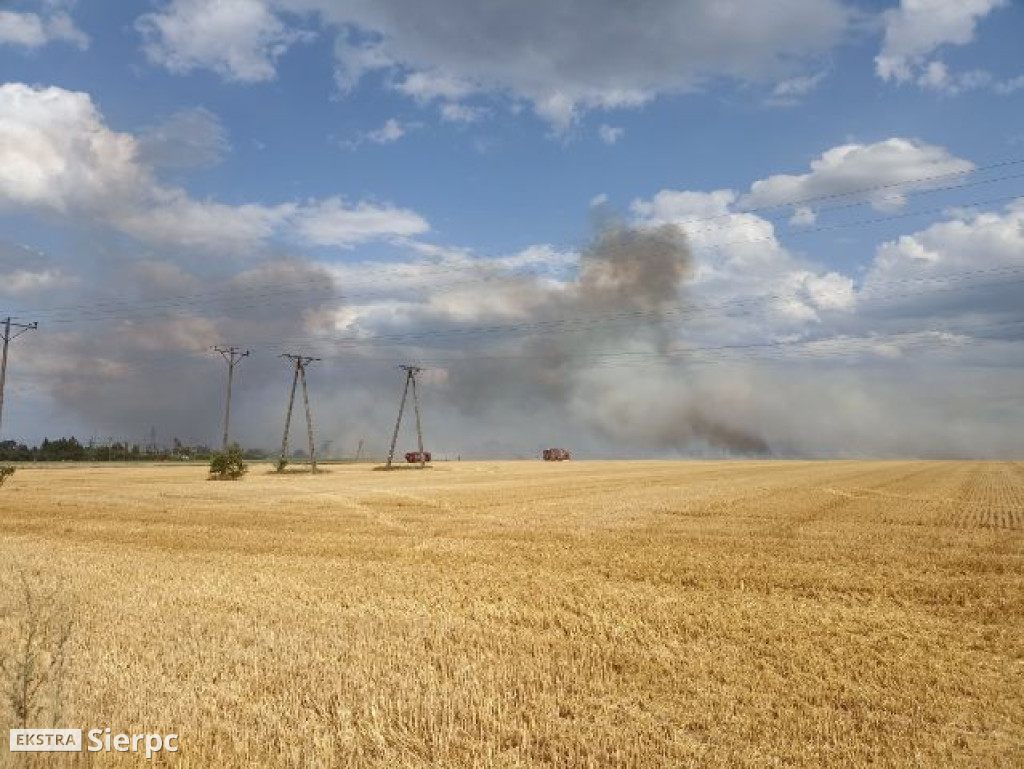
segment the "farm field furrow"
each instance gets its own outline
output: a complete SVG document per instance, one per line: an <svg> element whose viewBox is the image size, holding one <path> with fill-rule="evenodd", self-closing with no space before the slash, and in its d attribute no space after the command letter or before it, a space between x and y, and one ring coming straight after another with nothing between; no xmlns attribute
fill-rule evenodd
<svg viewBox="0 0 1024 769"><path fill-rule="evenodd" d="M24 640L26 584L51 623L73 620L59 702L40 701L40 718L59 703L62 726L180 733L180 750L159 760L179 767L503 767L1024 766L1024 465L992 462L578 462L442 462L425 471L375 472L367 465L328 466L321 475L275 474L258 464L238 483L211 483L199 467L22 467L0 492L0 647L12 661ZM138 755L111 753L95 765L145 765ZM3 703L0 715L11 726L15 717ZM58 756L47 765L80 765Z"/></svg>

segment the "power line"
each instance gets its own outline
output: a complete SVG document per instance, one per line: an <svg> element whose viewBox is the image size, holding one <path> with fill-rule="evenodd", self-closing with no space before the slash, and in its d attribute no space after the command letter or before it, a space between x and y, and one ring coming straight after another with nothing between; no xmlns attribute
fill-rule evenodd
<svg viewBox="0 0 1024 769"><path fill-rule="evenodd" d="M903 201L912 195L917 196L952 191L957 191L968 188L1014 180L1024 178L1024 174L1014 174L992 178L939 187L932 187L894 194L832 206L817 208L817 213L831 213L837 211L860 207L867 204L875 205L880 202L891 201ZM686 223L695 220L681 220L674 223L685 228L689 235L715 231L720 225L699 229L691 229ZM745 215L769 209L774 207L759 209L749 209L725 213L715 218L725 218ZM784 212L774 216L758 216L762 219L773 222L778 221L786 217ZM776 207L788 206L786 203Z"/></svg>
<svg viewBox="0 0 1024 769"><path fill-rule="evenodd" d="M701 347L644 353L632 351L589 353L565 353L565 361L591 357L596 358L587 363L588 369L603 368L644 368L656 365L706 365L721 364L741 358L756 359L778 359L790 361L794 358L819 359L869 352L883 344L901 341L900 350L925 346L948 347L965 347L978 344L980 339L949 338L940 334L921 330L872 335L867 337L827 337L808 340L775 341L750 344ZM459 360L436 361L428 358L422 361L424 366L442 365L447 368L458 364L479 365L481 360L496 358L514 360L517 355L484 357L474 356ZM616 360L628 356L629 360ZM787 357L780 357L784 351Z"/></svg>
<svg viewBox="0 0 1024 769"><path fill-rule="evenodd" d="M809 197L709 216L678 220L673 223L681 226L710 222L740 215L756 213L782 208L806 206L811 203L844 198L904 186L948 179L1024 163L1024 158L1008 160L961 171L928 176L922 176L891 183L862 187L842 192ZM113 311L134 307L150 307L183 300L206 298L250 292L258 289L224 289L194 294L173 295L157 301L157 305L152 302L131 303L120 300L100 300L87 304L56 306L34 308L30 311L36 314L60 312L67 310L96 309L107 306ZM801 234L826 231L834 228L873 224L909 216L925 215L943 210L947 207L856 222L798 231L790 234ZM945 191L1021 178L1020 174L937 188L928 188L901 193L899 197ZM300 291L302 286L323 283L323 277L287 284L279 284L271 293ZM1005 201L1019 196L1014 195L980 202L961 204L961 207L971 207ZM466 270L468 265L455 265L447 268L436 268L435 274ZM384 281L388 275L404 270L404 266L397 269L391 268L376 271ZM873 201L864 201L824 209L833 210L862 205ZM483 260L476 260L470 267L494 266ZM690 230L698 233L707 230ZM255 296L267 296L266 292Z"/></svg>
<svg viewBox="0 0 1024 769"><path fill-rule="evenodd" d="M936 330L932 329L891 332L857 337L842 335L795 340L784 340L704 346L668 348L660 351L621 350L617 351L585 351L571 350L558 353L560 357L567 360L582 359L608 359L623 358L631 360L644 359L663 359L674 360L689 359L694 355L708 357L758 351L790 350L794 348L808 348L813 355L827 355L858 351L838 346L842 344L875 344L896 339L919 337L946 342L948 335L1005 328L1024 325L1024 319L1003 323L982 324L963 328ZM531 359L546 360L551 356L542 354L511 353L502 355L472 355L445 358L432 356L421 359L421 365L476 364L483 360L510 361ZM980 338L975 337L970 339L958 338L956 344L977 344ZM374 360L391 360L389 357Z"/></svg>
<svg viewBox="0 0 1024 769"><path fill-rule="evenodd" d="M949 206L935 208L798 230L788 233L793 237L800 237L837 230L865 226L938 213L948 210ZM86 312L77 316L53 318L49 322L55 324L75 323L85 321L112 321L162 317L178 314L178 311L147 313L130 313L119 315L104 315L98 310L99 314ZM777 241L776 235L772 233L761 237L738 239L694 247L690 249L695 253L719 252L730 246L734 246ZM367 293L336 292L320 299L321 303L336 299L340 300L394 296L394 291L379 291ZM309 305L309 297L301 297L290 303L255 302L237 305L228 309L262 309L272 306L283 306L287 304ZM446 284L449 286L521 277L535 277L535 273L511 273L506 275L496 275L473 279L468 279ZM958 208L975 208L1019 198L1019 194L959 204ZM445 283L440 283L429 288L444 288ZM269 291L261 296L273 296L275 292Z"/></svg>
<svg viewBox="0 0 1024 769"><path fill-rule="evenodd" d="M670 365L719 365L740 360L784 360L788 362L802 358L810 360L834 358L867 352L876 347L896 341L900 342L900 350L930 347L968 348L989 341L1007 341L976 335L981 332L1023 325L1024 319L1002 323L993 323L954 328L906 330L855 337L836 335L804 339L670 348L662 351L613 350L609 351L559 351L559 358L566 361L585 360L588 369L615 368L642 368ZM465 365L479 366L482 361L505 361L512 365L518 360L546 358L547 356L519 353L499 355L470 354L455 358L426 357L418 361L415 367L421 371L434 366L451 367ZM396 356L376 357L357 354L350 359L361 363L395 363ZM403 392L397 428L400 424L407 392ZM1001 355L1002 366L1020 368ZM342 360L342 355L323 359L329 364ZM138 368L151 367L144 364L133 364ZM414 401L418 407L418 398L414 391ZM1020 340L1009 340L1017 346ZM422 433L418 430L418 437L422 442ZM312 421L307 418L307 430ZM976 334L965 338L964 333Z"/></svg>
<svg viewBox="0 0 1024 769"><path fill-rule="evenodd" d="M959 177L990 170L1024 164L1024 158L1014 158L982 166L978 166L959 171L927 176L921 176L904 180L882 184L866 186L845 191L801 198L721 214L682 220L678 224L700 223L742 214L756 213L780 208L803 207L813 203L838 199L910 185Z"/></svg>
<svg viewBox="0 0 1024 769"><path fill-rule="evenodd" d="M346 349L354 351L361 346L387 347L393 341L417 342L425 339L507 332L525 332L529 333L587 331L599 325L618 322L644 322L661 317L711 316L720 311L735 315L734 310L740 308L740 315L749 314L757 309L751 305L797 298L793 291L739 298L722 302L697 306L674 306L651 311L641 310L554 319L524 323L431 330L383 335L368 338L348 337L293 338L272 340L250 341L250 346L270 346L279 344L332 345L334 358ZM949 284L980 277L1001 277L1014 276L1024 271L1024 267L1006 266L964 272L903 278L871 284L869 295L859 294L858 305L878 303L903 298L961 290L965 287ZM137 368L149 368L155 365L180 365L179 361L194 358L194 353L184 353L172 362L162 355L150 361L136 361L126 365ZM1022 282L1020 277L994 282L977 282L965 284L968 290L999 288ZM927 285L924 289L912 291L879 291L884 288L915 283ZM374 357L361 353L356 356L360 361L394 361L396 357Z"/></svg>
<svg viewBox="0 0 1024 769"><path fill-rule="evenodd" d="M376 335L371 337L349 336L328 336L316 338L312 342L344 347L379 346L382 342L397 341L410 341L512 332L535 332L573 328L589 329L605 323L619 321L645 321L658 318L698 316L717 310L796 298L792 291L730 300L711 305L695 306L677 304L653 310L635 310L514 323L503 323L443 329L432 329ZM874 296L858 296L858 302L862 304L926 294L943 293L957 288L931 286L920 291L881 292ZM1024 267L1009 267L985 271L970 271L958 275L973 276L986 274L1015 275L1024 272ZM1024 282L1024 276L993 282L968 283L968 288L999 287ZM893 285L901 285L910 281L933 282L952 279L953 274L942 278L905 279L893 281ZM297 337L284 340L261 340L260 344L293 343L300 341Z"/></svg>
<svg viewBox="0 0 1024 769"><path fill-rule="evenodd" d="M946 209L930 209L925 211L910 212L896 215L803 230L792 234L797 235L806 235L848 227L861 226L914 216L918 216L937 212ZM161 317L164 313L155 314L89 317L52 319L50 323L69 323L84 320L125 320L141 317ZM765 237L731 241L714 245L694 248L695 252L720 250L726 246L771 241L776 238L773 234ZM333 293L319 300L369 298L385 296L393 296L394 292L378 292L369 293ZM960 207L975 207L1018 197L1012 196L965 204ZM273 305L267 301L256 303L239 305L234 309L258 308L263 309ZM514 273L507 276L486 276L484 281L506 278L513 278L518 275ZM467 280L446 284L450 286L479 282L480 278ZM309 302L309 297L301 297L295 302L304 305ZM255 296L273 296L275 291L267 291ZM437 288L444 288L445 284L431 286ZM922 280L940 279L927 276ZM518 273L525 278L530 274Z"/></svg>

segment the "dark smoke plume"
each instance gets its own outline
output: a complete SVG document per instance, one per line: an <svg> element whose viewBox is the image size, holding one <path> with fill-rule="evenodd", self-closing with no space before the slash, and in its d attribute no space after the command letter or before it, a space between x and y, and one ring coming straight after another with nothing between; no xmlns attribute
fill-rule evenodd
<svg viewBox="0 0 1024 769"><path fill-rule="evenodd" d="M647 374L634 367L618 373L603 366L621 351L664 354L678 341L680 309L685 308L685 288L694 271L694 260L684 232L672 223L653 228L631 227L615 222L606 225L581 255L577 278L556 291L533 284L516 288L521 303L537 323L537 332L490 348L499 352L492 359L482 356L470 365L453 366L448 381L448 396L467 413L485 413L499 401L529 410L540 401L559 407L566 416L582 421L609 437L627 439L634 447L686 449L696 444L721 451L748 454L765 453L769 448L764 440L693 402L681 409L659 401L630 403L630 410L640 408L664 418L640 419L629 425L608 418L619 398L642 398L634 380ZM685 387L679 387L679 399L685 397ZM650 425L638 435L637 425Z"/></svg>
<svg viewBox="0 0 1024 769"><path fill-rule="evenodd" d="M47 359L61 364L40 372L55 402L97 433L139 438L153 425L161 439L216 442L223 410L225 367L209 350L211 344L237 344L255 351L239 368L233 398L232 435L247 444L271 448L278 442L289 375L278 353L303 352L325 358L310 373L318 436L352 453L357 441L366 439L366 451L380 454L392 422L398 391L394 362L424 360L428 433L452 453L533 454L540 443L565 441L578 451L600 446L605 454L635 455L653 451L765 454L767 443L735 421L729 400L697 393L688 366L618 367L634 360L622 352L658 357L681 345L687 285L694 271L693 255L682 230L672 225L641 229L615 222L605 225L580 255L575 277L562 282L499 273L483 284L487 297L476 296L478 320L466 321L461 297L434 291L360 332L370 337L440 329L452 334L425 334L402 346L341 347L330 344L335 316L343 306L329 271L300 258L267 257L218 285L229 290L209 293L199 275L169 261L113 262L121 297L156 301L171 289L184 295L206 294L197 304L173 304L152 314L102 322L96 336L79 326L46 337ZM474 333L468 326L488 326L496 333ZM510 318L521 328L502 333Z"/></svg>

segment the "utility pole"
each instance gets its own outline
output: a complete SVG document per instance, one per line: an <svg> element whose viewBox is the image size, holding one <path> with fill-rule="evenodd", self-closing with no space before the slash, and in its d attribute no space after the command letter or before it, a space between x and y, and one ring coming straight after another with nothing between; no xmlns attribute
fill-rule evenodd
<svg viewBox="0 0 1024 769"><path fill-rule="evenodd" d="M420 469L424 468L426 460L424 451L422 435L421 421L417 390L416 375L419 371L418 367L410 376L411 381L415 414L419 456L420 460Z"/></svg>
<svg viewBox="0 0 1024 769"><path fill-rule="evenodd" d="M241 359L250 355L249 349L243 352L234 346L228 347L214 346L212 349L216 352L220 353L228 364L228 373L226 403L224 422L222 446L222 451L226 453L229 443L229 429L231 398L234 369L237 364Z"/></svg>
<svg viewBox="0 0 1024 769"><path fill-rule="evenodd" d="M283 435L280 459L278 467L279 471L283 471L287 461L287 447L290 428L291 416L297 384L300 372L300 367L296 361L294 374L291 386L285 418Z"/></svg>
<svg viewBox="0 0 1024 769"><path fill-rule="evenodd" d="M425 455L423 449L422 434L416 382L416 376L422 371L420 367L409 365L403 365L398 367L406 372L406 378L395 428L388 455L386 467L391 467L405 405L409 389L412 388L416 420L419 455L421 469L425 466Z"/></svg>
<svg viewBox="0 0 1024 769"><path fill-rule="evenodd" d="M294 363L295 369L290 392L286 414L279 467L283 469L287 460L287 446L292 412L297 384L301 378L303 396L307 425L309 453L312 473L316 473L316 463L313 426L311 412L309 404L306 377L306 369L309 363L318 361L321 359L293 354L284 354L280 357L289 359Z"/></svg>
<svg viewBox="0 0 1024 769"><path fill-rule="evenodd" d="M2 361L0 364L0 437L2 437L2 422L6 376L9 342L30 330L34 330L38 328L38 323L34 322L30 324L16 323L11 317L7 317L3 322L3 338Z"/></svg>

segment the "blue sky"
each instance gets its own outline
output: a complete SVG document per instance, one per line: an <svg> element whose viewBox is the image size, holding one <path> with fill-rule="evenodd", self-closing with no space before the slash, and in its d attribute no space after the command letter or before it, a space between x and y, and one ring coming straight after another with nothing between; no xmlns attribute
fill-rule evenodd
<svg viewBox="0 0 1024 769"><path fill-rule="evenodd" d="M265 358L244 384L240 439L270 445L274 430L261 415L278 399L274 356L291 343L323 355L323 371L351 370L356 406L323 388L324 430L339 446L376 431L393 405L378 396L395 361L450 356L431 366L439 440L454 451L528 455L547 434L564 435L597 455L765 451L786 454L1012 454L1022 449L1006 426L1021 420L1018 284L977 288L979 274L1015 277L1024 264L1024 163L1024 6L998 0L593 3L579 0L493 4L285 0L168 0L128 4L45 1L0 3L0 310L42 323L40 331L16 344L36 354L13 365L3 433L33 439L57 432L134 437L153 427L205 441L219 404L197 409L184 384L212 388L218 372L206 353L214 342L249 344ZM686 269L651 277L620 270L669 243L609 237L611 230L650 238L660 227L679 230ZM694 323L671 320L679 302L706 309L760 302L757 319L734 314ZM703 368L687 350L771 344L772 360L742 354ZM799 391L822 427L816 432L792 419L792 406L749 382ZM590 333L565 332L556 341L522 325L532 319L564 324L582 313ZM645 386L607 364L609 355L650 355ZM521 375L462 373L497 349ZM605 328L599 318L650 310L658 317L640 328ZM871 293L942 285L942 290L880 304ZM287 308L276 317L259 317L253 301L222 302L232 292ZM531 349L559 345L553 369L530 369ZM672 417L639 404L667 393L679 404ZM171 386L156 359L171 360L182 381ZM932 399L913 398L921 381L937 383ZM410 328L448 333L399 340ZM476 395L489 387L500 396L484 408ZM361 352L329 346L358 337ZM672 297L653 289L667 280Z"/></svg>

